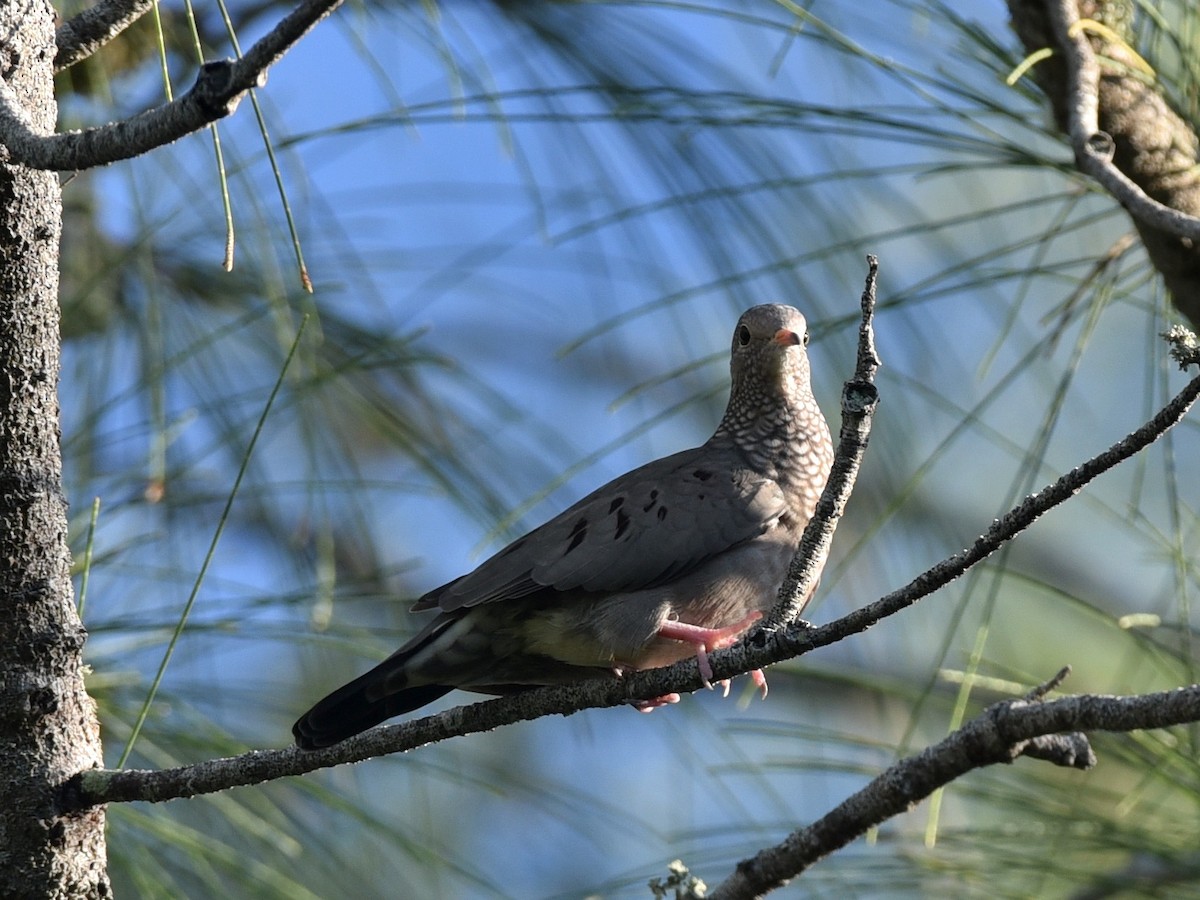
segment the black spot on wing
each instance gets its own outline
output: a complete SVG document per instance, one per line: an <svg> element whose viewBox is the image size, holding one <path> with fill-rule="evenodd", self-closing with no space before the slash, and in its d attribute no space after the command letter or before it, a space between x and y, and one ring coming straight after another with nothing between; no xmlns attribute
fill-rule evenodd
<svg viewBox="0 0 1200 900"><path fill-rule="evenodd" d="M713 477L713 472L703 469L697 469L692 472L693 477L702 482L707 481Z"/></svg>
<svg viewBox="0 0 1200 900"><path fill-rule="evenodd" d="M656 505L659 492L657 489L651 489L649 496L649 503L643 507L643 512L649 512Z"/></svg>
<svg viewBox="0 0 1200 900"><path fill-rule="evenodd" d="M570 534L571 539L569 544L563 555L565 556L578 547L586 538L588 523L586 518L580 518L574 525Z"/></svg>
<svg viewBox="0 0 1200 900"><path fill-rule="evenodd" d="M624 496L620 496L615 498L610 505L608 512L611 514L615 512L621 508L625 501Z"/></svg>
<svg viewBox="0 0 1200 900"><path fill-rule="evenodd" d="M667 513L667 509L664 505L658 509L657 514L658 521L663 521L666 517Z"/></svg>
<svg viewBox="0 0 1200 900"><path fill-rule="evenodd" d="M629 515L622 510L617 510L617 527L614 535L614 539L619 539L628 529L631 523L631 519Z"/></svg>

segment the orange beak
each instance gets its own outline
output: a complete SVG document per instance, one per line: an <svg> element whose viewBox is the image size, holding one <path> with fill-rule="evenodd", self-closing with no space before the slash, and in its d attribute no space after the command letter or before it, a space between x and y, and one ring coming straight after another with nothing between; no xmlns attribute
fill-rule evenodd
<svg viewBox="0 0 1200 900"><path fill-rule="evenodd" d="M800 337L794 332L790 330L781 328L775 334L772 340L776 343L783 347L799 345L801 341Z"/></svg>

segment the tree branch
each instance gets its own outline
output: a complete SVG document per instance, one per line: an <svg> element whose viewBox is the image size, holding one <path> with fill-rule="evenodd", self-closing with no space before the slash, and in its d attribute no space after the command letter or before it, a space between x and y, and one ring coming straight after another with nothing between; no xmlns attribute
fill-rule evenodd
<svg viewBox="0 0 1200 900"><path fill-rule="evenodd" d="M941 562L919 575L907 585L827 625L809 631L802 638L807 645L824 646L866 629L882 619L892 615L947 584L990 555L1051 509L1070 498L1095 478L1144 449L1181 420L1200 395L1200 377L1196 377L1148 422L1111 447L1067 473L1024 501L997 521L968 548Z"/></svg>
<svg viewBox="0 0 1200 900"><path fill-rule="evenodd" d="M56 31L57 52L54 61L54 72L59 72L87 58L117 36L153 6L154 0L103 0L95 5L84 10L58 27Z"/></svg>
<svg viewBox="0 0 1200 900"><path fill-rule="evenodd" d="M877 257L867 256L869 272L861 298L862 321L860 326L856 367L853 378L844 385L841 404L842 418L839 440L829 478L811 519L807 524L784 581L779 590L777 604L762 624L763 630L774 631L796 623L804 607L814 593L831 546L832 538L853 489L867 446L874 413L879 399L873 380L881 364L875 346L873 325L878 267Z"/></svg>
<svg viewBox="0 0 1200 900"><path fill-rule="evenodd" d="M37 169L69 171L86 169L137 156L170 143L234 112L244 92L266 83L266 71L322 19L338 7L343 0L304 0L240 59L209 62L201 66L195 85L178 99L120 122L61 134L47 134L34 127L8 84L0 79L0 143L7 151L6 161Z"/></svg>
<svg viewBox="0 0 1200 900"><path fill-rule="evenodd" d="M584 709L609 707L680 691L696 691L702 684L694 659L667 668L630 673L618 680L607 679L533 690L509 697L481 702L396 725L377 728L321 751L300 751L295 748L273 751L260 751L169 770L95 770L81 774L64 786L61 800L66 810L122 800L167 800L226 789L407 750L430 743L553 714L569 715ZM748 672L795 655L810 625L792 620L811 592L819 570L811 560L823 560L837 522L852 488L865 448L877 396L873 382L879 363L872 327L878 260L869 255L867 280L861 299L863 313L854 379L846 383L843 394L843 427L831 477L793 559L771 621L777 623L747 650L733 649L709 655L718 679Z"/></svg>
<svg viewBox="0 0 1200 900"><path fill-rule="evenodd" d="M972 769L1025 756L1087 770L1097 762L1084 731L1128 731L1200 721L1200 685L1130 698L1086 694L1043 703L1045 696L1060 686L1071 670L1066 667L1028 693L1023 700L998 704L933 747L897 763L811 826L793 832L785 841L738 864L734 874L705 896L714 900L756 898L783 885L822 858L833 853L873 827L902 812ZM1026 527L1041 514L1034 511L1080 479L1089 480L1116 463L1111 460L1121 454L1133 454L1181 420L1200 392L1198 376L1144 427L1027 500L1001 520L971 549L934 567L903 589L826 627L812 630L808 637L813 644L826 642L825 632L841 632L856 616L874 609L880 616L893 614L906 592L941 568L985 550L993 532ZM1177 325L1164 335L1181 369L1200 365L1200 340Z"/></svg>
<svg viewBox="0 0 1200 900"><path fill-rule="evenodd" d="M1200 142L1192 126L1172 109L1153 80L1142 74L1145 65L1134 51L1111 30L1096 27L1096 20L1103 17L1103 5L1095 0L1008 0L1013 28L1030 54L1050 47L1056 52L1031 70L1049 101L1059 128L1068 136L1080 169L1099 181L1129 212L1151 260L1172 293L1177 308L1196 327L1200 327L1200 171L1197 165Z"/></svg>
<svg viewBox="0 0 1200 900"><path fill-rule="evenodd" d="M876 825L910 808L936 790L972 770L997 763L1011 763L1023 755L1085 770L1097 762L1084 731L1131 731L1200 721L1200 685L1181 689L1132 697L1080 695L1047 702L1019 700L996 704L939 743L897 763L813 824L794 832L781 843L739 863L733 875L706 895L712 900L737 900L760 897L766 892L783 885L822 858L844 846Z"/></svg>

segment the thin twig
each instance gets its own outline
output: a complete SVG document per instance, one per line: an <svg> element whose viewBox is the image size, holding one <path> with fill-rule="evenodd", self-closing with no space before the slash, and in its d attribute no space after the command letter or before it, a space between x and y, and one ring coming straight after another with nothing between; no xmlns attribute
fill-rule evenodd
<svg viewBox="0 0 1200 900"><path fill-rule="evenodd" d="M1050 680L1036 686L1025 695L1025 699L1028 701L1042 700L1063 683L1071 673L1071 666L1063 666Z"/></svg>

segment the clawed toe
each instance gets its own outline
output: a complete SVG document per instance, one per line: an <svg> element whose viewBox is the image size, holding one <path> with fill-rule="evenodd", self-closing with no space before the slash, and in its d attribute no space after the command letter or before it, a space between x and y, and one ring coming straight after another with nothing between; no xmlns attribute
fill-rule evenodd
<svg viewBox="0 0 1200 900"><path fill-rule="evenodd" d="M663 706L679 703L681 698L677 692L668 694L646 700L631 701L631 705L638 711L642 713L650 713Z"/></svg>
<svg viewBox="0 0 1200 900"><path fill-rule="evenodd" d="M761 692L761 698L766 699L768 692L768 684L764 672L760 669L756 669L749 673L754 684Z"/></svg>

